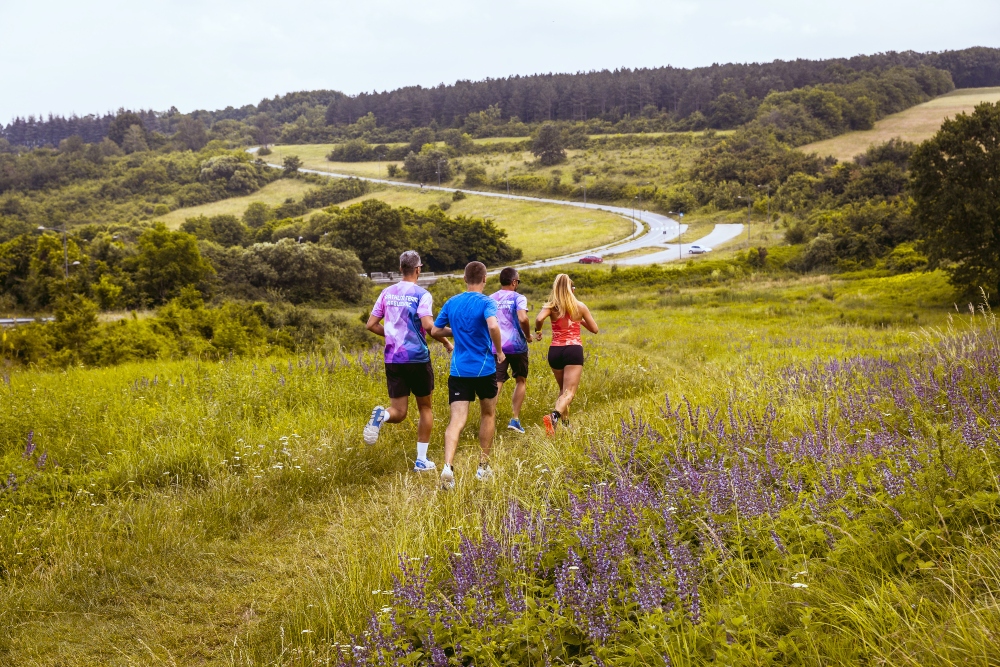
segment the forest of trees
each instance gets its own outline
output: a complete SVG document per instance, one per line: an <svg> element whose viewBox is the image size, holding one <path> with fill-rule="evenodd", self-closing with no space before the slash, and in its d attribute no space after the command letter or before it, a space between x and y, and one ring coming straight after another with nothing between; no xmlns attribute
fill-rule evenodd
<svg viewBox="0 0 1000 667"><path fill-rule="evenodd" d="M164 112L142 111L135 113L148 135L173 135L185 119L195 120L207 129L211 138L248 143L318 143L352 138L369 131L371 142L409 141L408 131L424 126L432 129L461 128L473 136L527 136L531 125L547 121L601 121L608 123L655 117L673 129L733 128L755 117L768 95L817 86L848 86L869 75L881 75L894 67L923 72L921 84L925 91L941 88L934 70L946 72L956 88L1000 85L1000 49L979 47L938 53L895 52L825 60L800 60L755 64L729 64L689 69L671 67L509 77L475 82L467 81L427 88L419 86L349 96L330 90L296 92L263 100L259 104L182 114L174 108ZM7 146L55 146L73 135L91 144L105 138L118 114L16 118L0 130L0 152ZM356 125L369 114L378 122L378 133L371 135L372 128ZM633 129L619 127L614 131L641 131L649 127L639 124Z"/></svg>
<svg viewBox="0 0 1000 667"><path fill-rule="evenodd" d="M452 126L462 123L468 115L497 106L502 120L516 118L526 122L556 120L619 119L623 117L665 112L684 119L697 112L709 117L718 98L727 93L746 100L763 100L768 94L822 84L846 83L851 73L872 72L896 67L941 69L950 73L957 87L1000 85L1000 49L975 48L963 51L923 54L912 52L879 54L846 59L778 61L764 64L731 64L691 69L663 68L540 75L494 79L477 82L464 81L432 88L410 87L383 93L368 93L332 100L326 117L329 124L348 124L370 112L378 118L381 125L390 128L427 126L433 122L439 126Z"/></svg>

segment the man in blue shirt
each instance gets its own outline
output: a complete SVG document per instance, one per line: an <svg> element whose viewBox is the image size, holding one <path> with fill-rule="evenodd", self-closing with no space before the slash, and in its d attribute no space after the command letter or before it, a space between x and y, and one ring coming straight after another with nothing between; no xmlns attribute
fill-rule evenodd
<svg viewBox="0 0 1000 667"><path fill-rule="evenodd" d="M501 333L497 318L496 302L483 294L486 283L487 271L484 264L474 261L466 265L464 277L467 287L465 292L449 299L438 314L431 332L432 337L452 336L454 341L448 385L450 409L450 421L445 433L445 462L441 476L442 489L453 489L455 481L452 465L461 432L467 421L470 403L479 398L481 409L479 436L481 451L480 464L475 478L483 481L493 476L488 463L495 429L495 408L498 391L496 381L496 364L504 362ZM498 352L494 358L493 349Z"/></svg>

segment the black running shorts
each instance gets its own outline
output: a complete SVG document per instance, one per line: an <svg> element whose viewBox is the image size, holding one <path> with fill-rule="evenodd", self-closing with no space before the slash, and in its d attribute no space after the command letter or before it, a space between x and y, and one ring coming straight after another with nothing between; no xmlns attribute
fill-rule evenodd
<svg viewBox="0 0 1000 667"><path fill-rule="evenodd" d="M385 368L388 390L390 398L408 397L411 393L419 398L430 395L434 388L434 373L431 362L423 363L386 363Z"/></svg>
<svg viewBox="0 0 1000 667"><path fill-rule="evenodd" d="M529 364L527 352L520 354L507 354L503 363L497 362L496 381L502 384L512 377L519 378L525 378L528 376Z"/></svg>
<svg viewBox="0 0 1000 667"><path fill-rule="evenodd" d="M584 364L583 345L568 345L566 346L550 346L548 353L548 362L551 368L555 370L562 370L567 366L577 365L582 367Z"/></svg>
<svg viewBox="0 0 1000 667"><path fill-rule="evenodd" d="M449 396L449 404L462 401L473 402L478 397L481 401L495 398L498 393L495 375L489 375L480 377L463 377L449 376L448 382Z"/></svg>

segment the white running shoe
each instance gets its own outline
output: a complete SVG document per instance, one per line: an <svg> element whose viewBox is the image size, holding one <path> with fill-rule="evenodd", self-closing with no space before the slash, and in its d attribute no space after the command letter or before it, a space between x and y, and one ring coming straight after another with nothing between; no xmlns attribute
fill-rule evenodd
<svg viewBox="0 0 1000 667"><path fill-rule="evenodd" d="M364 442L368 445L375 445L379 436L380 429L388 415L384 407L380 406L376 406L373 410L370 420L363 429L363 436Z"/></svg>
<svg viewBox="0 0 1000 667"><path fill-rule="evenodd" d="M489 465L490 464L480 464L476 474L476 479L479 481L488 481L492 479L493 473Z"/></svg>
<svg viewBox="0 0 1000 667"><path fill-rule="evenodd" d="M416 459L413 470L417 472L423 472L434 471L436 468L436 464L432 461L428 459Z"/></svg>
<svg viewBox="0 0 1000 667"><path fill-rule="evenodd" d="M441 475L441 486L442 490L450 490L454 488L455 484L455 477L451 466L445 463Z"/></svg>

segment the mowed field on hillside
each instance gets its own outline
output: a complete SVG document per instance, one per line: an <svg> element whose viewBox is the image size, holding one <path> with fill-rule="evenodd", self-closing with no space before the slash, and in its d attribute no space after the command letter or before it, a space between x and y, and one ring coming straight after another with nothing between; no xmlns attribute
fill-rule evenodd
<svg viewBox="0 0 1000 667"><path fill-rule="evenodd" d="M480 190L505 191L508 181L511 194L561 198L567 195L554 193L550 188L538 187L539 181L546 184L557 182L575 189L570 199L583 200L581 186L591 187L592 198L601 199L601 182L630 182L667 187L676 182L693 163L703 148L711 142L704 133L686 133L668 133L676 139L659 143L613 146L593 145L585 149L567 149L565 161L551 166L540 166L530 151L496 152L466 155L452 160L452 178L441 181L443 186L468 189L465 183L465 171L474 166L484 168L487 181L473 189ZM361 177L406 182L404 176L388 177L388 165L393 164L402 169L403 162L331 162L325 158L336 144L271 146L273 153L265 158L269 164L279 165L289 156L300 157L303 168ZM666 137L667 133L640 135L643 137ZM714 136L728 134L718 131Z"/></svg>
<svg viewBox="0 0 1000 667"><path fill-rule="evenodd" d="M632 232L632 224L627 219L611 213L552 204L469 195L464 199L453 202L450 193L402 187L389 187L340 204L342 208L367 199L380 199L394 206L405 206L422 210L432 205L448 206L448 216L463 215L491 219L508 234L508 241L523 251L523 260L530 261L572 253L604 245L626 237ZM177 230L185 220L203 215L210 216L229 214L241 217L250 203L259 201L275 207L290 197L298 201L313 186L296 179L281 179L248 196L232 198L199 206L179 209L157 219Z"/></svg>
<svg viewBox="0 0 1000 667"><path fill-rule="evenodd" d="M289 198L300 200L303 194L314 187L305 181L300 180L283 178L268 184L256 192L246 196L229 198L197 206L177 209L167 214L154 219L155 222L163 222L169 229L178 229L186 219L203 215L209 217L217 215L230 214L241 216L250 203L261 202L273 207L282 204Z"/></svg>
<svg viewBox="0 0 1000 667"><path fill-rule="evenodd" d="M533 261L598 247L628 236L633 228L632 223L624 217L607 212L553 204L470 195L454 203L448 193L410 188L391 188L386 190L371 193L340 205L345 206L367 199L376 198L395 206L405 206L417 209L425 209L433 204L452 203L447 212L450 216L462 215L492 219L496 225L505 231L511 244L523 250L523 261Z"/></svg>
<svg viewBox="0 0 1000 667"><path fill-rule="evenodd" d="M831 155L842 161L848 160L863 152L870 146L897 137L917 143L924 141L936 133L944 119L963 113L970 113L979 103L1000 101L1000 88L977 88L973 89L959 89L925 103L887 117L878 122L872 130L847 133L834 138L802 146L800 150L825 156Z"/></svg>

